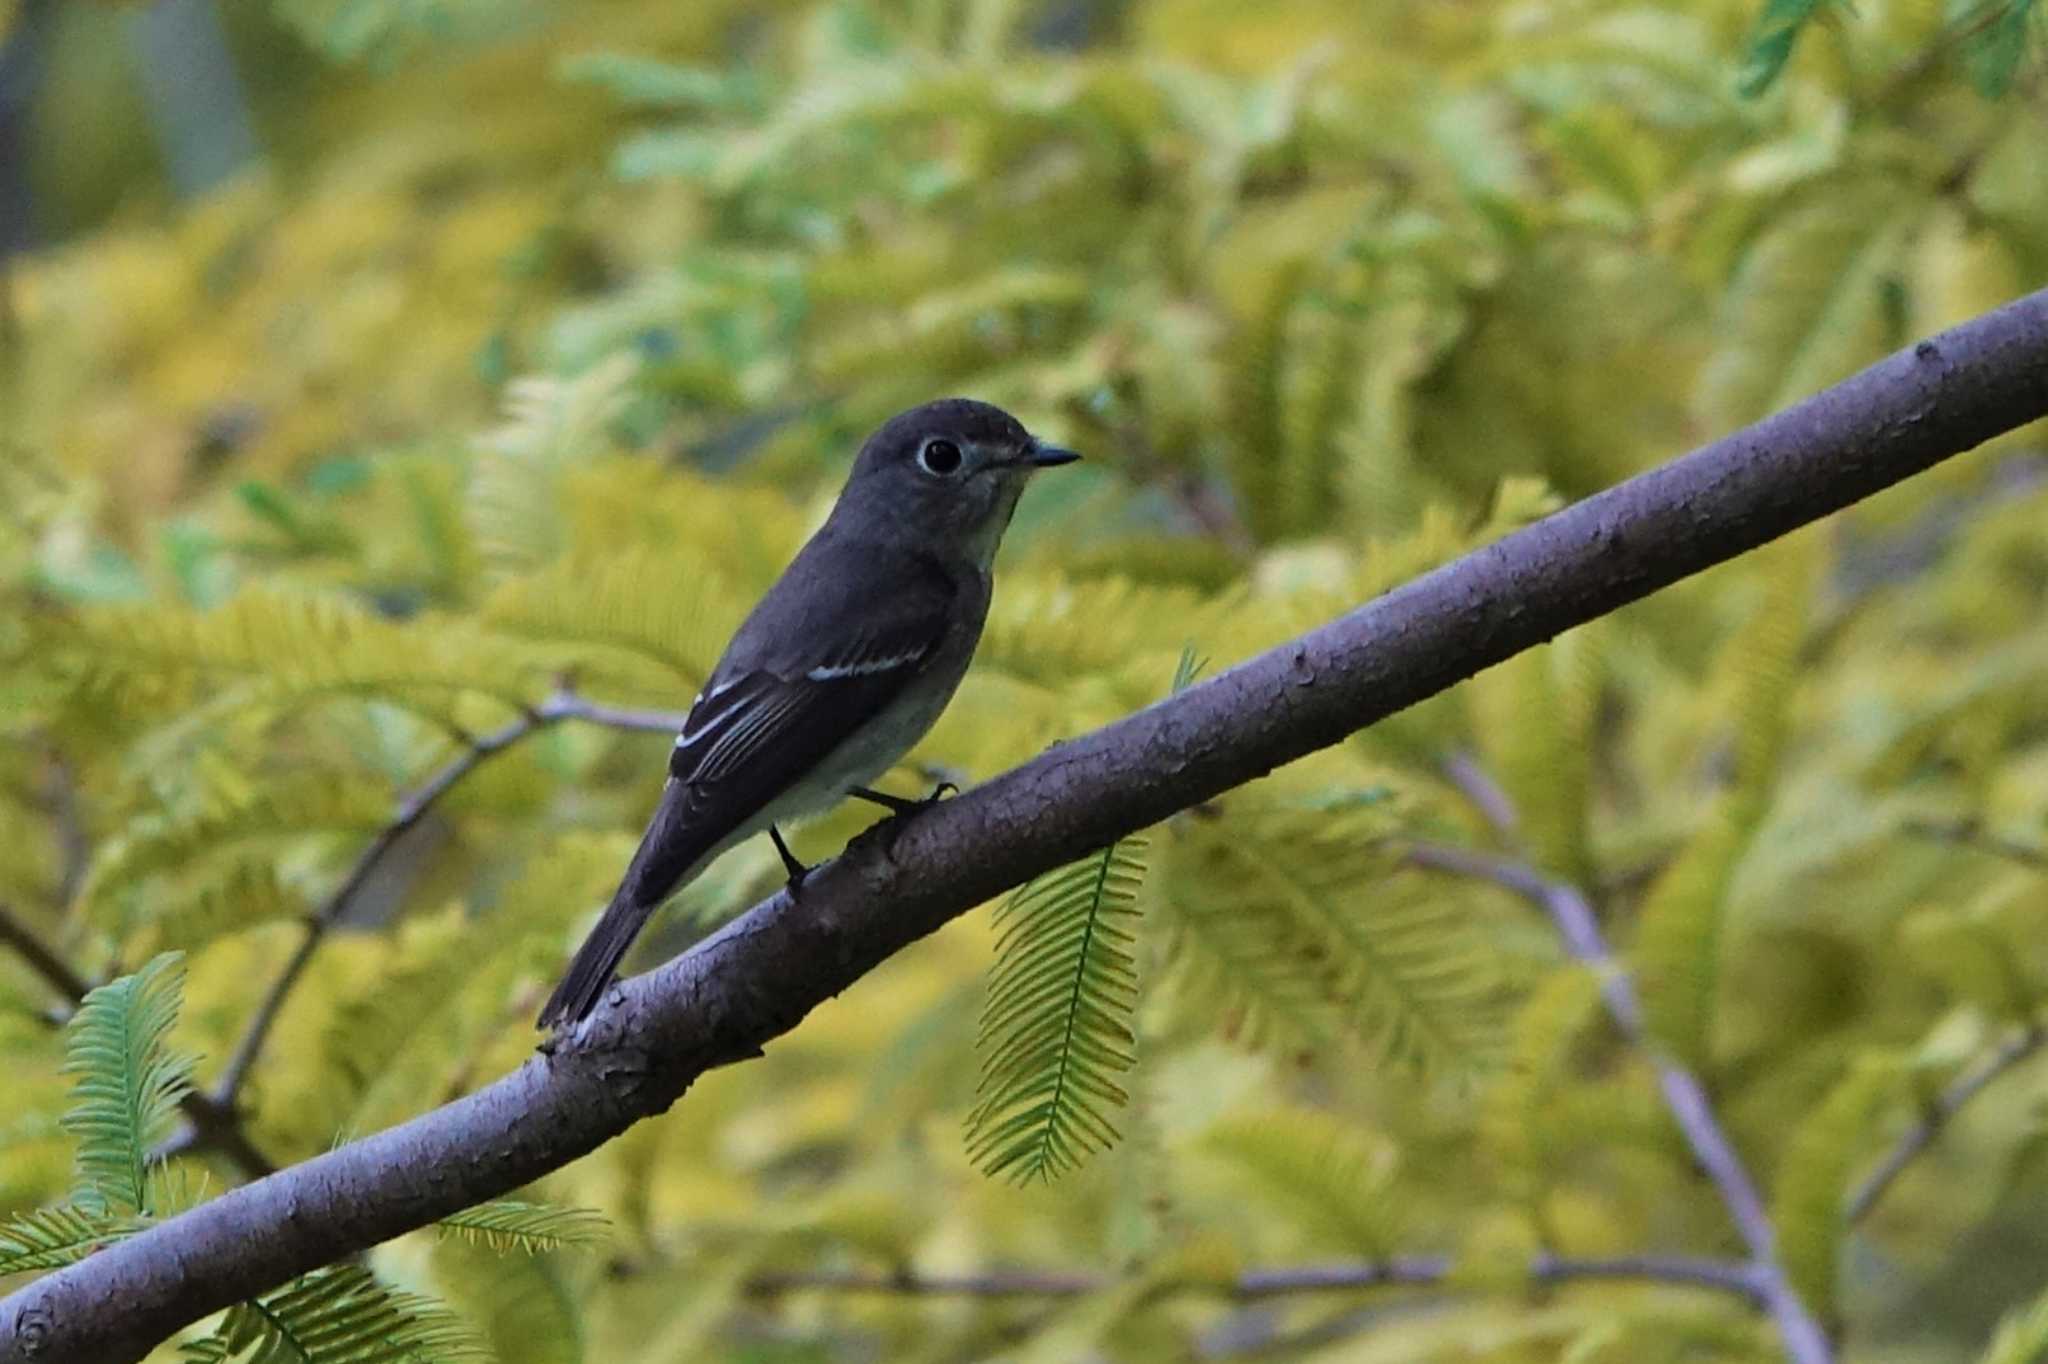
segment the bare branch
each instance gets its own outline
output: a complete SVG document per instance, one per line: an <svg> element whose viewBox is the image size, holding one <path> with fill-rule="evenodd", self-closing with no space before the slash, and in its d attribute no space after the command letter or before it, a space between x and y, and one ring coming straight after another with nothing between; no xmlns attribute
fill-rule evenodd
<svg viewBox="0 0 2048 1364"><path fill-rule="evenodd" d="M1649 1033L1633 982L1608 948L1591 905L1575 887L1545 878L1527 866L1468 849L1422 844L1408 854L1414 864L1489 881L1532 901L1552 918L1570 954L1593 971L1609 1017L1654 1068L1665 1103L1695 1159L1713 1184L1750 1255L1758 1289L1775 1321L1789 1356L1798 1364L1828 1364L1834 1354L1826 1334L1798 1296L1776 1258L1774 1229L1755 1184L1720 1121L1699 1078L1669 1055Z"/></svg>
<svg viewBox="0 0 2048 1364"><path fill-rule="evenodd" d="M895 1296L1041 1299L1080 1296L1115 1286L1117 1277L1104 1273L1014 1270L962 1275L891 1274L856 1271L767 1271L748 1280L745 1292L768 1298L802 1291ZM1222 1282L1194 1279L1167 1284L1167 1291L1248 1301L1301 1294L1394 1286L1437 1286L1451 1278L1452 1260L1446 1255L1420 1255L1249 1271ZM1749 1266L1699 1257L1649 1255L1588 1259L1538 1255L1528 1265L1527 1282L1533 1286L1592 1280L1633 1280L1665 1283L1729 1293L1760 1307L1765 1301L1755 1274Z"/></svg>
<svg viewBox="0 0 2048 1364"><path fill-rule="evenodd" d="M1979 851L2037 871L2048 871L2048 851L2031 844L1988 832L1973 820L1943 822L1931 820L1910 820L1901 827L1905 832L1920 837L1949 843Z"/></svg>
<svg viewBox="0 0 2048 1364"><path fill-rule="evenodd" d="M564 690L550 697L536 709L543 722L572 719L622 731L674 734L682 728L686 715L681 712L641 710L602 705L588 701L576 693Z"/></svg>
<svg viewBox="0 0 2048 1364"><path fill-rule="evenodd" d="M214 1102L231 1109L286 1001L326 937L346 911L351 900L406 833L416 826L438 801L486 761L542 729L569 718L625 730L675 732L683 717L665 712L634 711L594 704L565 689L494 732L472 739L457 756L400 799L391 820L373 837L341 882L307 921L305 935L259 1004L214 1088Z"/></svg>
<svg viewBox="0 0 2048 1364"><path fill-rule="evenodd" d="M194 1131L206 1145L218 1151L252 1180L273 1173L275 1168L247 1137L232 1108L194 1090L181 1097L180 1107ZM6 906L0 903L0 941L14 948L40 977L74 1009L93 987Z"/></svg>
<svg viewBox="0 0 2048 1364"><path fill-rule="evenodd" d="M1539 642L1849 504L2048 411L2048 291L2041 291L1899 353L1791 409L1526 527L1328 623L902 822L812 872L799 905L781 892L654 972L619 984L605 1007L552 1051L470 1096L210 1201L0 1299L0 1364L131 1364L175 1329L316 1267L532 1181L669 1106L707 1069L752 1057L885 958L998 893L1318 749Z"/></svg>
<svg viewBox="0 0 2048 1364"><path fill-rule="evenodd" d="M1469 752L1459 751L1452 754L1441 763L1444 775L1485 819L1497 835L1511 843L1517 833L1519 817L1505 791Z"/></svg>
<svg viewBox="0 0 2048 1364"><path fill-rule="evenodd" d="M68 964L4 903L0 903L0 942L12 947L38 977L74 1008L91 989L91 985Z"/></svg>
<svg viewBox="0 0 2048 1364"><path fill-rule="evenodd" d="M415 827L439 799L488 758L509 748L545 723L538 712L529 712L495 731L470 741L463 751L399 801L395 813L358 856L348 873L306 922L304 936L257 1007L217 1082L214 1093L219 1102L233 1106L285 1003L328 934L340 920L354 896L406 832Z"/></svg>
<svg viewBox="0 0 2048 1364"><path fill-rule="evenodd" d="M1851 1225L1865 1218L1905 1169L1935 1142L1966 1105L1993 1082L2039 1052L2048 1040L2048 1030L2036 1025L2017 1030L1960 1075L1928 1103L1921 1118L1906 1131L1851 1194L1844 1212Z"/></svg>

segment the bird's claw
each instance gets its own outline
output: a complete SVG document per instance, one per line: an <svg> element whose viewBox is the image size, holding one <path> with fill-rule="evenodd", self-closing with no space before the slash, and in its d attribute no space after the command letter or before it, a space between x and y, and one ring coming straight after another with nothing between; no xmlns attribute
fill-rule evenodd
<svg viewBox="0 0 2048 1364"><path fill-rule="evenodd" d="M797 899L812 869L794 856L783 839L778 829L771 825L769 830L772 841L783 863L787 875L786 888L792 899Z"/></svg>

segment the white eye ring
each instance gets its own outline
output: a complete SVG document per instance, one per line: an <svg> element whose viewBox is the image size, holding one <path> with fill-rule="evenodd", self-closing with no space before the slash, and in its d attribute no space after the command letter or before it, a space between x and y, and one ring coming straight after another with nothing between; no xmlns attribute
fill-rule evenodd
<svg viewBox="0 0 2048 1364"><path fill-rule="evenodd" d="M917 458L919 466L927 473L935 476L946 477L958 472L965 462L958 443L944 438L934 438L925 442L919 451Z"/></svg>

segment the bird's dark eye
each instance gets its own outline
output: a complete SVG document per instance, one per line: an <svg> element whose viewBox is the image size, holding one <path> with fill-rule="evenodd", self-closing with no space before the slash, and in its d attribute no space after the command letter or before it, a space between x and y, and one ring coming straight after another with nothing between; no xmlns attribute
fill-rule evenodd
<svg viewBox="0 0 2048 1364"><path fill-rule="evenodd" d="M933 439L926 442L919 451L918 460L922 468L932 474L941 476L950 475L959 469L963 461L961 450L955 442L944 439Z"/></svg>

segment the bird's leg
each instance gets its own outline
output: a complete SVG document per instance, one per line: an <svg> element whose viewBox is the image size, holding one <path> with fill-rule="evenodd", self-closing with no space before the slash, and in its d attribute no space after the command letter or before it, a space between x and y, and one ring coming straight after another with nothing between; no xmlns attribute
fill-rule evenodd
<svg viewBox="0 0 2048 1364"><path fill-rule="evenodd" d="M900 819L937 803L949 793L958 794L959 788L953 783L942 780L929 796L919 799L902 798L861 786L850 787L848 794L884 807L891 814L855 837L849 847L859 846L879 836L886 857L893 862L895 840L901 828Z"/></svg>
<svg viewBox="0 0 2048 1364"><path fill-rule="evenodd" d="M914 813L936 803L948 794L958 794L959 788L952 782L942 780L930 795L920 799L903 798L862 786L849 787L848 794L883 807L898 816Z"/></svg>
<svg viewBox="0 0 2048 1364"><path fill-rule="evenodd" d="M769 830L772 841L785 867L788 877L787 885L793 897L800 890L811 869L794 856L777 828L771 824Z"/></svg>

